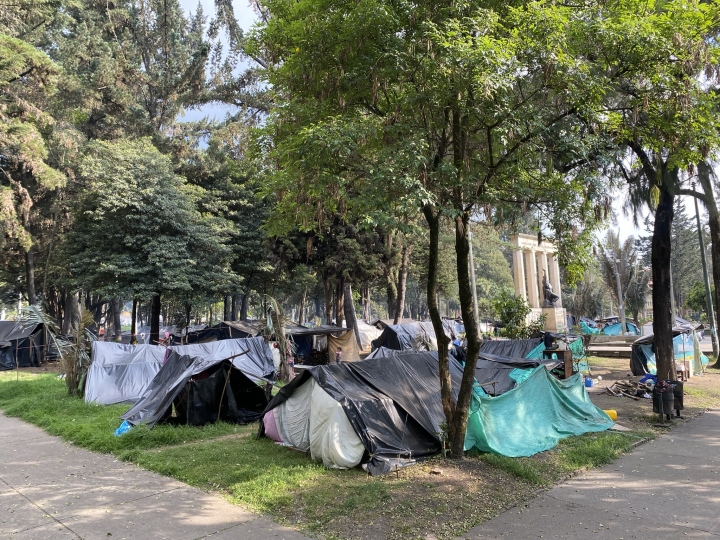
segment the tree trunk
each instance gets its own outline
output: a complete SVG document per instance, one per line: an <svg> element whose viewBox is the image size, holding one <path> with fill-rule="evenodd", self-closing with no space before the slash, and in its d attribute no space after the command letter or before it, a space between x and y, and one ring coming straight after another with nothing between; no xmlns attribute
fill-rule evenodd
<svg viewBox="0 0 720 540"><path fill-rule="evenodd" d="M159 344L161 301L161 296L159 292L151 297L150 333L149 339L149 343L155 345Z"/></svg>
<svg viewBox="0 0 720 540"><path fill-rule="evenodd" d="M451 449L454 456L459 457L463 455L465 435L474 382L475 372L480 346L480 338L478 330L478 322L475 318L470 270L468 222L470 217L469 213L465 212L455 217L457 267L458 287L462 318L465 326L467 342L467 358L459 391L453 422Z"/></svg>
<svg viewBox="0 0 720 540"><path fill-rule="evenodd" d="M248 294L247 292L242 295L240 310L240 320L244 321L248 319Z"/></svg>
<svg viewBox="0 0 720 540"><path fill-rule="evenodd" d="M438 342L438 350L439 372L442 404L446 419L450 441L454 440L452 430L454 426L453 420L455 412L455 402L453 397L452 382L450 375L448 354L449 338L445 335L437 299L438 282L440 217L431 205L423 205L423 212L429 228L429 248L427 284L428 310Z"/></svg>
<svg viewBox="0 0 720 540"><path fill-rule="evenodd" d="M346 279L344 286L344 312L347 328L353 331L358 346L358 350L362 350L362 346L360 340L354 303L352 292L351 283Z"/></svg>
<svg viewBox="0 0 720 540"><path fill-rule="evenodd" d="M307 287L305 286L302 294L299 308L298 323L299 325L303 325L304 321L304 317L306 302L307 291Z"/></svg>
<svg viewBox="0 0 720 540"><path fill-rule="evenodd" d="M395 317L397 305L397 291L395 282L392 285L388 283L387 288L387 300L388 318L395 320Z"/></svg>
<svg viewBox="0 0 720 540"><path fill-rule="evenodd" d="M192 304L188 302L185 305L185 343L187 344L188 335L189 331L189 327L191 322L191 314Z"/></svg>
<svg viewBox="0 0 720 540"><path fill-rule="evenodd" d="M36 303L35 275L34 262L33 245L25 252L26 282L26 289L29 305L35 305Z"/></svg>
<svg viewBox="0 0 720 540"><path fill-rule="evenodd" d="M231 319L231 315L232 311L231 310L230 297L229 295L225 295L223 299L224 304L223 309L223 320L226 321L230 321Z"/></svg>
<svg viewBox="0 0 720 540"><path fill-rule="evenodd" d="M406 288L410 257L412 250L412 246L410 246L405 242L402 249L401 265L398 272L397 297L394 320L394 324L398 324L401 318L403 318L405 306Z"/></svg>
<svg viewBox="0 0 720 540"><path fill-rule="evenodd" d="M337 326L341 326L344 319L344 288L345 278L340 277L337 282L336 287L335 298L335 302L336 322Z"/></svg>
<svg viewBox="0 0 720 540"><path fill-rule="evenodd" d="M239 311L240 295L235 293L232 295L231 310L231 321L237 321L238 319Z"/></svg>
<svg viewBox="0 0 720 540"><path fill-rule="evenodd" d="M712 278L714 289L714 299L716 310L720 306L717 302L720 301L720 212L714 194L712 178L712 168L705 162L698 163L698 178L705 194L705 199L703 202L708 212L711 248ZM715 364L711 367L720 368L720 357L718 357ZM713 321L716 329L717 325L716 321Z"/></svg>
<svg viewBox="0 0 720 540"><path fill-rule="evenodd" d="M136 341L137 325L138 300L139 298L135 297L133 299L131 318L131 330L130 343L134 343Z"/></svg>
<svg viewBox="0 0 720 540"><path fill-rule="evenodd" d="M655 213L655 219L652 240L652 252L651 256L653 287L652 294L654 316L653 327L656 356L658 380L674 380L676 376L672 336L673 319L671 305L671 276L670 272L671 248L671 230L674 213L674 197L667 188L670 179L665 179L661 188L661 197Z"/></svg>
<svg viewBox="0 0 720 540"><path fill-rule="evenodd" d="M121 299L116 297L112 301L113 325L113 336L114 340L120 340L122 331L121 328Z"/></svg>
<svg viewBox="0 0 720 540"><path fill-rule="evenodd" d="M333 302L333 298L332 283L327 275L323 275L324 296L325 300L325 323L329 325L332 324Z"/></svg>
<svg viewBox="0 0 720 540"><path fill-rule="evenodd" d="M366 322L370 322L371 315L370 312L370 286L366 284L363 288L363 312L362 317Z"/></svg>

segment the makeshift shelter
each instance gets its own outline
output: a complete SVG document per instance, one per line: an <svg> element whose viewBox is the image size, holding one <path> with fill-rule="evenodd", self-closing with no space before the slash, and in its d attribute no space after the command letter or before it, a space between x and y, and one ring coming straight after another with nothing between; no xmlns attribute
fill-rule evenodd
<svg viewBox="0 0 720 540"><path fill-rule="evenodd" d="M21 367L39 366L42 355L42 349L44 345L43 324L14 321L0 321L0 371L13 369Z"/></svg>
<svg viewBox="0 0 720 540"><path fill-rule="evenodd" d="M92 363L88 371L85 387L85 402L106 405L121 403L134 403L140 399L155 376L160 371L166 354L167 348L163 346L151 345L133 345L95 341L92 344L91 355Z"/></svg>
<svg viewBox="0 0 720 540"><path fill-rule="evenodd" d="M675 326L673 330L673 345L675 361L679 368L685 369L685 363L694 365L693 371L696 372L709 363L708 357L701 353L699 343L693 336L694 330L685 326ZM654 375L657 373L655 355L654 333L638 338L632 345L630 367L633 375L639 376L649 373ZM700 359L700 367L694 363L696 357Z"/></svg>
<svg viewBox="0 0 720 540"><path fill-rule="evenodd" d="M378 319L370 324L381 330L383 330L388 327L394 325L394 319L390 318L391 319ZM415 320L410 318L400 318L397 324L407 324L415 322Z"/></svg>
<svg viewBox="0 0 720 540"><path fill-rule="evenodd" d="M368 351L372 350L372 341L378 338L382 334L382 330L378 329L378 328L359 319L358 318L357 323L358 334L360 339L361 347L362 351Z"/></svg>
<svg viewBox="0 0 720 540"><path fill-rule="evenodd" d="M498 397L485 397L473 394L465 441L465 450L475 449L511 457L529 456L552 448L563 438L584 433L604 431L613 426L613 421L601 410L591 403L579 373L565 380L557 380L543 366L538 366L528 373L524 373L518 386Z"/></svg>
<svg viewBox="0 0 720 540"><path fill-rule="evenodd" d="M312 458L330 468L349 468L361 464L373 475L389 472L440 452L441 444L439 438L445 419L440 396L437 354L426 352L409 352L355 363L312 367L305 370L289 384L283 387L270 403L263 416L261 433L282 444L310 453ZM451 360L451 375L456 399L462 375L461 365Z"/></svg>
<svg viewBox="0 0 720 540"><path fill-rule="evenodd" d="M274 369L272 355L268 346L262 337L244 339L234 339L215 342L174 347L170 350L165 363L153 379L142 398L120 418L132 425L146 423L151 427L159 421L169 419L174 404L177 414L176 421L194 425L201 425L219 420L245 423L257 420L267 405L267 398L264 390L257 384L258 380L272 376Z"/></svg>
<svg viewBox="0 0 720 540"><path fill-rule="evenodd" d="M432 324L429 320L424 322L416 322L387 326L379 337L371 343L374 350L381 347L397 350L437 350L437 341L435 332ZM446 329L446 335L450 336L450 334Z"/></svg>
<svg viewBox="0 0 720 540"><path fill-rule="evenodd" d="M481 343L480 352L486 354L516 358L540 358L544 347L542 338L535 338L531 339L505 340L486 340Z"/></svg>
<svg viewBox="0 0 720 540"><path fill-rule="evenodd" d="M620 322L616 322L607 325L603 328L601 333L605 335L609 335L614 336L622 334L621 327L622 326ZM641 333L639 327L633 323L628 321L626 324L626 333L630 335L640 335Z"/></svg>
<svg viewBox="0 0 720 540"><path fill-rule="evenodd" d="M335 360L338 348L342 348L342 353L341 357L342 361L352 362L359 361L360 359L359 349L357 344L357 340L355 336L354 330L350 330L342 333L343 334L327 334L327 349L329 361L331 363Z"/></svg>

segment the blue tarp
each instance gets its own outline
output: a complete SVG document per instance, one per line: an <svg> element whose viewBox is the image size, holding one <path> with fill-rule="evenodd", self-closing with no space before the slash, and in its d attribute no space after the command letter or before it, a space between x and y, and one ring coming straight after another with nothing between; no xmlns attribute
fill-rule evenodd
<svg viewBox="0 0 720 540"><path fill-rule="evenodd" d="M465 450L475 449L511 457L529 456L555 447L561 438L606 430L613 426L613 421L591 402L579 373L565 380L556 380L543 365L533 369L527 378L513 389L498 397L480 397L473 395L465 442Z"/></svg>
<svg viewBox="0 0 720 540"><path fill-rule="evenodd" d="M621 335L621 323L617 323L611 324L603 328L602 333L606 335L616 336L617 335ZM640 335L640 331L638 327L634 324L626 321L627 331L628 333L634 335Z"/></svg>

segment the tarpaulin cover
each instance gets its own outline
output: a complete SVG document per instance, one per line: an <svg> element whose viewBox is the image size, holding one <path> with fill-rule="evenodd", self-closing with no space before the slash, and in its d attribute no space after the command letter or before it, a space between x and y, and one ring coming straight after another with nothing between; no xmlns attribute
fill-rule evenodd
<svg viewBox="0 0 720 540"><path fill-rule="evenodd" d="M211 343L172 347L165 363L152 381L142 398L121 417L133 425L144 423L152 426L165 415L174 400L185 388L192 377L212 368L230 357L245 351L249 352L231 359L232 365L250 380L270 376L274 371L272 355L268 346L262 337L226 340ZM239 407L246 406L239 401L239 397L235 396ZM254 400L257 394L248 396L250 402Z"/></svg>
<svg viewBox="0 0 720 540"><path fill-rule="evenodd" d="M606 335L617 336L621 335L621 328L622 326L620 322L612 324L605 326L602 330L602 334ZM633 335L640 335L640 331L638 327L634 324L630 322L626 322L627 333Z"/></svg>
<svg viewBox="0 0 720 540"><path fill-rule="evenodd" d="M368 351L372 349L372 341L378 338L382 333L382 331L376 327L358 319L357 324L358 331L363 352L364 351Z"/></svg>
<svg viewBox="0 0 720 540"><path fill-rule="evenodd" d="M640 338L633 343L632 348L630 367L633 375L639 376L648 373L655 375L657 372L656 365L654 339L654 333ZM701 353L699 345L699 341L693 340L693 331L677 327L673 329L673 341L674 357L676 362L693 362L696 354L699 356L701 365L707 365L709 361L708 357Z"/></svg>
<svg viewBox="0 0 720 540"><path fill-rule="evenodd" d="M266 413L280 406L294 395L311 378L341 406L346 416L363 445L365 452L363 460L371 474L380 474L393 470L396 465L401 467L439 452L442 447L438 438L444 418L440 394L437 355L432 353L422 352L336 365L318 366L305 370L289 384L283 387L268 406ZM451 374L455 391L459 389L462 374L460 365L451 360ZM275 414L279 434L285 440L282 415ZM293 405L293 409L300 410L299 405Z"/></svg>
<svg viewBox="0 0 720 540"><path fill-rule="evenodd" d="M511 457L529 456L553 448L563 438L584 433L604 431L613 426L613 421L601 410L592 404L584 387L581 375L577 374L565 380L557 380L542 366L533 370L529 377L515 388L499 397L485 398L473 395L465 441L465 450L475 449Z"/></svg>
<svg viewBox="0 0 720 540"><path fill-rule="evenodd" d="M39 365L42 351L43 339L42 324L30 323L19 321L0 321L0 371L13 369L17 366L21 367L29 367L35 365Z"/></svg>
<svg viewBox="0 0 720 540"><path fill-rule="evenodd" d="M353 330L351 330L338 335L328 335L327 338L328 357L330 362L334 362L335 360L338 347L342 348L341 360L351 362L360 361L360 356L355 335Z"/></svg>
<svg viewBox="0 0 720 540"><path fill-rule="evenodd" d="M92 345L92 363L88 371L85 393L85 401L106 405L118 403L134 403L142 396L149 385L162 366L166 351L165 346L149 345L127 345L118 343L94 341Z"/></svg>
<svg viewBox="0 0 720 540"><path fill-rule="evenodd" d="M390 349L386 347L379 347L366 356L365 360L376 358L383 358L400 354L413 353L416 351L410 350L406 350L402 351L393 349Z"/></svg>
<svg viewBox="0 0 720 540"><path fill-rule="evenodd" d="M309 437L311 458L316 461L321 461L326 468L345 469L354 467L360 464L365 451L364 445L355 432L341 404L333 398L318 385L314 383L311 396L311 412L309 426Z"/></svg>
<svg viewBox="0 0 720 540"><path fill-rule="evenodd" d="M379 338L372 342L372 348L376 349L380 347L384 347L396 350L437 350L437 341L435 332L432 324L429 320L425 322L415 322L404 324L392 325L385 328ZM446 335L450 335L447 330Z"/></svg>
<svg viewBox="0 0 720 540"><path fill-rule="evenodd" d="M591 335L600 333L600 329L595 327L591 327L583 320L581 320L579 324L580 329L582 334L591 334Z"/></svg>
<svg viewBox="0 0 720 540"><path fill-rule="evenodd" d="M499 396L511 390L516 386L516 382L510 377L510 373L516 368L521 369L534 368L540 365L544 365L549 369L556 367L560 362L557 360L545 359L513 358L483 353L480 353L477 361L475 378L485 392L491 395Z"/></svg>
<svg viewBox="0 0 720 540"><path fill-rule="evenodd" d="M542 344L542 338L533 338L535 339L511 340L487 340L481 343L480 352L482 353L515 358L524 358L540 345Z"/></svg>

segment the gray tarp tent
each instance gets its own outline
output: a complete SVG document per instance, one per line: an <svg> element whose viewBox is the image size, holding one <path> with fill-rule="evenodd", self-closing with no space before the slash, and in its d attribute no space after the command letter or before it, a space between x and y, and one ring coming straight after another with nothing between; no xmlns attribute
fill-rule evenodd
<svg viewBox="0 0 720 540"><path fill-rule="evenodd" d="M92 363L89 370L85 387L85 401L105 405L120 403L135 403L144 393L150 383L161 368L167 350L165 346L149 345L131 345L108 342L94 341L92 345Z"/></svg>
<svg viewBox="0 0 720 540"><path fill-rule="evenodd" d="M437 341L432 322L427 321L393 325L386 327L380 337L372 342L373 350L382 347L395 350L437 350ZM451 336L450 330L446 328L446 335Z"/></svg>
<svg viewBox="0 0 720 540"><path fill-rule="evenodd" d="M0 371L14 369L18 367L27 367L40 365L43 342L43 324L14 321L0 321Z"/></svg>
<svg viewBox="0 0 720 540"><path fill-rule="evenodd" d="M151 427L159 421L170 416L171 408L174 401L178 421L195 425L217 421L220 409L220 419L242 423L258 420L267 403L267 399L262 388L255 382L259 379L269 377L275 372L270 348L261 336L247 339L231 339L202 344L195 344L171 348L165 363L150 384L143 397L121 417L132 425L146 423ZM230 358L247 350L247 354Z"/></svg>
<svg viewBox="0 0 720 540"><path fill-rule="evenodd" d="M524 358L543 341L542 338L532 338L534 339L498 340L487 340L481 343L480 352L492 355L519 358Z"/></svg>

